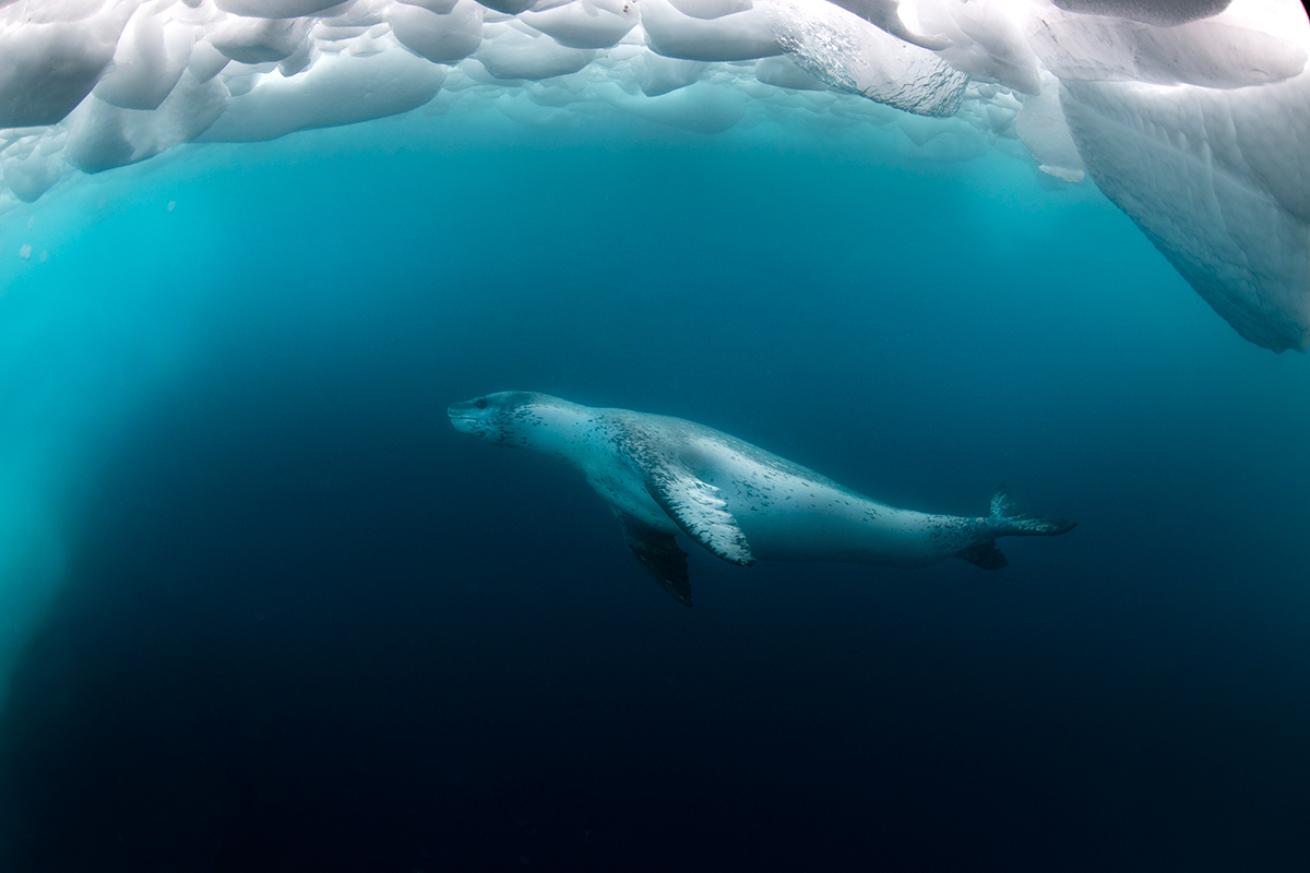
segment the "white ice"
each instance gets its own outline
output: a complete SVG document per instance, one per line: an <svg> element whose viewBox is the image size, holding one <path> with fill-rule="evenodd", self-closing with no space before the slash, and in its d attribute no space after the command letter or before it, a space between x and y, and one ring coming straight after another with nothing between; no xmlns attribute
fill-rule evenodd
<svg viewBox="0 0 1310 873"><path fill-rule="evenodd" d="M139 162L185 142L265 140L310 128L348 124L414 110L443 93L488 104L528 124L615 111L709 135L769 115L791 115L797 124L894 124L926 159L965 159L991 149L1022 155L1057 184L1093 183L1132 218L1191 285L1246 338L1274 350L1310 348L1310 24L1296 0L480 0L13 0L0 7L0 206L37 199L68 177Z"/></svg>

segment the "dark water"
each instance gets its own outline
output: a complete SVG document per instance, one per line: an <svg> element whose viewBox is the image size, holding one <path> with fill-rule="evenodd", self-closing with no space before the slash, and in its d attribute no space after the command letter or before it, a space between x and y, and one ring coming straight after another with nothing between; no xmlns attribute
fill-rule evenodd
<svg viewBox="0 0 1310 873"><path fill-rule="evenodd" d="M765 131L715 140L651 140L638 131L535 139L491 131L396 147L392 127L316 134L269 146L195 152L128 180L95 213L71 191L43 228L56 248L9 283L11 434L36 434L62 476L55 497L66 566L57 594L18 656L3 721L3 870L25 873L76 871L795 870L1305 870L1310 863L1310 592L1310 423L1308 362L1245 345L1203 306L1121 215L1089 193L1046 191L1027 168L999 157L960 165L889 165L852 142L816 143ZM974 514L1002 481L1027 508L1080 520L1069 538L1006 542L1011 567L992 575L958 562L913 571L834 566L730 567L699 551L691 556L697 607L684 610L640 572L608 512L573 474L527 454L480 445L447 428L446 403L495 388L537 389L585 402L685 415L759 443L891 503Z"/></svg>

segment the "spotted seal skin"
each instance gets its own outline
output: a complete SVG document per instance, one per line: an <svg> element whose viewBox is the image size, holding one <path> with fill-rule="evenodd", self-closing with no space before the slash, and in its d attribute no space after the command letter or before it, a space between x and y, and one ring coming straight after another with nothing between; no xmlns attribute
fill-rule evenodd
<svg viewBox="0 0 1310 873"><path fill-rule="evenodd" d="M692 600L684 553L675 540L682 533L722 559L745 566L758 561L834 561L911 566L957 557L989 570L1007 563L994 542L1000 536L1062 535L1075 527L1072 523L1031 518L1016 512L1004 491L993 497L988 516L964 517L901 509L877 502L815 472L720 431L682 419L611 408L591 408L544 394L514 391L489 394L449 406L448 414L455 429L500 445L522 446L561 458L578 469L617 515L632 553L670 593L686 604Z"/></svg>

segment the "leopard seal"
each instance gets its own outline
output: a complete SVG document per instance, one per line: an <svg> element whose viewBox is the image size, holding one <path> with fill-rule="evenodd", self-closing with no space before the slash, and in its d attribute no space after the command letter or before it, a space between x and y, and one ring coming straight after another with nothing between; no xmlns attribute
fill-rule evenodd
<svg viewBox="0 0 1310 873"><path fill-rule="evenodd" d="M616 514L631 552L669 593L688 606L692 599L686 555L675 539L680 532L721 559L744 566L760 561L833 561L912 566L957 557L991 571L1008 563L994 542L1004 536L1049 536L1067 533L1075 524L1020 515L1003 489L992 498L988 516L966 517L901 509L877 502L815 472L720 431L687 420L614 408L592 408L540 393L505 390L451 405L447 412L453 428L499 445L521 446L561 458L579 471Z"/></svg>

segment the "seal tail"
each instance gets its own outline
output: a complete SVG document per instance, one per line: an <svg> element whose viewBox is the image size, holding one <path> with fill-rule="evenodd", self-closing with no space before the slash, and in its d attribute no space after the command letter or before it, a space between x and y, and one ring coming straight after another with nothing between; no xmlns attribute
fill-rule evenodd
<svg viewBox="0 0 1310 873"><path fill-rule="evenodd" d="M963 559L984 569L995 570L1006 566L1008 562L1005 556L996 545L995 540L1003 536L1054 536L1068 533L1076 526L1076 522L1040 518L1026 515L1018 510L1005 489L1000 489L991 499L989 516L982 524L978 541L956 553Z"/></svg>

